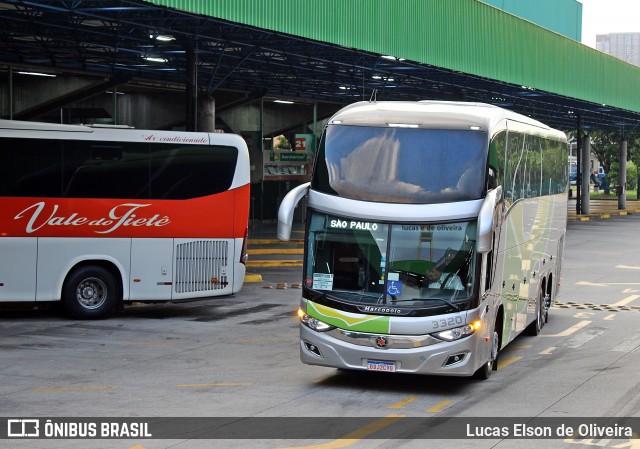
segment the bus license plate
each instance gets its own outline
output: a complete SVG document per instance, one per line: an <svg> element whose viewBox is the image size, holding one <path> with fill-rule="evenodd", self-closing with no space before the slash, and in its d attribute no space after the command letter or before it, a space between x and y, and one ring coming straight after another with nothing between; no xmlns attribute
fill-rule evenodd
<svg viewBox="0 0 640 449"><path fill-rule="evenodd" d="M373 371L396 372L396 366L395 362L385 361L367 360L367 369Z"/></svg>

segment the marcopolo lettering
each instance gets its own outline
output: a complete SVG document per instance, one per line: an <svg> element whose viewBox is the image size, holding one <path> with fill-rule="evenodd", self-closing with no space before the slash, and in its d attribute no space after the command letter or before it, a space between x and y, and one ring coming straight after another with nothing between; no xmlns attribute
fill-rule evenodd
<svg viewBox="0 0 640 449"><path fill-rule="evenodd" d="M401 314L405 312L401 309L397 308L382 307L366 306L364 307L360 307L360 310L364 312L372 313L391 314Z"/></svg>

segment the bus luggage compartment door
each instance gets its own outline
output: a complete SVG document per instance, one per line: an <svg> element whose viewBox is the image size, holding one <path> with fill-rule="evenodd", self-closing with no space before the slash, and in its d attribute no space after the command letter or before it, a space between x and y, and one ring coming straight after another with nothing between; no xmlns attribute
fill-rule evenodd
<svg viewBox="0 0 640 449"><path fill-rule="evenodd" d="M145 238L141 239L132 239L131 246L131 270L129 282L130 293L129 300L170 300L171 296L173 280L173 239L161 238Z"/></svg>
<svg viewBox="0 0 640 449"><path fill-rule="evenodd" d="M0 300L5 301L34 301L36 294L36 276L37 238L19 237L15 238L11 237L1 237L0 242Z"/></svg>

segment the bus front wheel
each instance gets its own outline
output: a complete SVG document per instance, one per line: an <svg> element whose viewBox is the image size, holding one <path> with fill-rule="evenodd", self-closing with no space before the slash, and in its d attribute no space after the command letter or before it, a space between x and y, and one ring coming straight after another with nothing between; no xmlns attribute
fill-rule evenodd
<svg viewBox="0 0 640 449"><path fill-rule="evenodd" d="M497 364L498 353L500 344L500 337L498 332L496 326L494 326L494 330L491 339L491 350L490 359L473 374L476 379L485 380L490 377L491 373L494 369L494 364Z"/></svg>
<svg viewBox="0 0 640 449"><path fill-rule="evenodd" d="M65 283L63 290L63 300L66 307L70 314L79 319L98 319L107 316L114 308L117 302L117 284L115 278L109 271L102 267L98 266L84 266L73 271Z"/></svg>

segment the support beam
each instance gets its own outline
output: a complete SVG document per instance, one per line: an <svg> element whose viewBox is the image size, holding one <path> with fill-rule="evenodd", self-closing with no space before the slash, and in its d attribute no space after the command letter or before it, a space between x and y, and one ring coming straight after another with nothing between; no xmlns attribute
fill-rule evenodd
<svg viewBox="0 0 640 449"><path fill-rule="evenodd" d="M582 121L580 115L577 118L577 124L576 143L577 145L576 154L576 214L579 215L582 213L581 200L581 181L582 177L581 160L582 143L583 139L582 128Z"/></svg>
<svg viewBox="0 0 640 449"><path fill-rule="evenodd" d="M215 99L207 95L201 95L198 97L197 124L197 131L204 132L215 132Z"/></svg>
<svg viewBox="0 0 640 449"><path fill-rule="evenodd" d="M618 185L620 186L620 190L616 189L616 193L619 193L618 198L618 210L626 210L626 178L627 156L627 141L624 136L620 142L619 149L619 176Z"/></svg>
<svg viewBox="0 0 640 449"><path fill-rule="evenodd" d="M590 135L584 135L582 145L580 157L581 158L580 165L580 170L582 175L580 180L581 182L580 188L581 202L581 212L585 215L590 213L590 157L591 150L590 147Z"/></svg>

